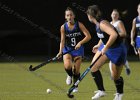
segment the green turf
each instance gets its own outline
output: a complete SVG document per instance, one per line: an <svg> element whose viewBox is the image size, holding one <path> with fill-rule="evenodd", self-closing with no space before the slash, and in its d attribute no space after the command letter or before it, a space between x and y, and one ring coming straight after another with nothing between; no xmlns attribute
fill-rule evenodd
<svg viewBox="0 0 140 100"><path fill-rule="evenodd" d="M33 72L28 71L28 68L30 64L36 65L40 63L31 63L27 62L29 63L0 63L0 100L71 100L67 98L66 93L70 86L65 85L66 74L63 68L63 63L60 62L56 63L49 63L48 65L41 68ZM130 63L131 71L132 72L130 76L125 75L125 71L124 69L122 75L124 78L125 83L124 87L124 91L125 93L123 97L123 100L140 100L140 95L139 97L140 89L140 79L139 75L140 69L140 63L138 62L128 62ZM79 85L79 92L75 94L75 99L71 99L74 100L91 100L93 93L96 89L95 83L94 82L89 72L86 77L83 79ZM107 96L100 99L101 100L113 100L115 91L115 87L112 80L110 79L110 75L109 71L108 64L105 64L101 71L103 75L104 83L106 89L107 95ZM81 74L90 64L90 62L83 62L81 68ZM47 88L51 88L52 92L51 94L47 94L46 91Z"/></svg>

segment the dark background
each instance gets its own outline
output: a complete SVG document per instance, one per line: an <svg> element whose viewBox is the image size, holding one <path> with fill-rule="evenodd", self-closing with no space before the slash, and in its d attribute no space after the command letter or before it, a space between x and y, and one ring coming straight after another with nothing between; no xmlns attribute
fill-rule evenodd
<svg viewBox="0 0 140 100"><path fill-rule="evenodd" d="M90 32L92 36L92 40L85 44L85 57L89 57L93 55L91 51L93 46L97 43L97 37L95 33L95 30L94 25L89 22L85 13L86 10L89 5L95 4L99 5L102 9L106 18L110 21L110 15L112 11L113 8L117 8L121 11L127 10L128 11L127 16L123 17L122 19L124 22L127 32L128 36L127 38L129 51L128 49L128 56L134 56L134 52L132 47L130 45L130 32L133 18L137 16L137 6L139 2L139 0L1 0L0 3L0 48L1 56L4 52L7 56L18 58L17 59L23 60L24 57L24 61L31 60L33 57L35 62L36 61L55 56L58 52L59 48L59 42L60 34L59 30L61 25L65 22L64 15L65 10L68 6L74 9L74 10L76 14L76 18L83 23ZM3 59L2 56L0 58Z"/></svg>

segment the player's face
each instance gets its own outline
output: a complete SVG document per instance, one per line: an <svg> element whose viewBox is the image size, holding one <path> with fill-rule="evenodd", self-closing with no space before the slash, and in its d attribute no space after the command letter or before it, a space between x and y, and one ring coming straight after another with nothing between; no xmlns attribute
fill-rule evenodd
<svg viewBox="0 0 140 100"><path fill-rule="evenodd" d="M91 15L87 14L87 16L90 22L93 23L93 17Z"/></svg>
<svg viewBox="0 0 140 100"><path fill-rule="evenodd" d="M119 13L117 11L113 11L111 15L113 21L114 20L118 20L119 16Z"/></svg>
<svg viewBox="0 0 140 100"><path fill-rule="evenodd" d="M75 16L73 12L69 10L70 11L66 11L65 14L65 19L69 22L74 22L74 20Z"/></svg>
<svg viewBox="0 0 140 100"><path fill-rule="evenodd" d="M137 9L138 13L139 15L140 13L140 4L139 4Z"/></svg>

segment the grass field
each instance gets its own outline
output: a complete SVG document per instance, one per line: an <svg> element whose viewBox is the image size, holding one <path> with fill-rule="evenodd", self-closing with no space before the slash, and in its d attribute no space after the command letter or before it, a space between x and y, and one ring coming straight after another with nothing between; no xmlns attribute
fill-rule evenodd
<svg viewBox="0 0 140 100"><path fill-rule="evenodd" d="M36 65L40 62L36 63L29 62L27 63L0 63L0 100L70 100L66 95L66 93L70 86L65 85L66 74L63 68L63 63L59 62L55 63L50 63L43 67L33 72L28 71L28 68L30 64ZM125 93L123 97L123 100L140 100L140 94L139 96L140 90L140 63L138 62L128 62L130 63L131 71L132 72L130 76L125 75L125 71L124 69L122 75L124 78L125 83L124 87L124 91ZM94 82L89 72L86 77L83 79L79 85L79 92L75 94L75 98L71 100L91 100L93 93L96 89L95 83ZM108 62L107 64L105 64L101 71L103 75L104 83L106 89L107 95L107 96L100 99L101 100L113 100L115 91L115 87L112 80L110 79L110 75L108 66ZM83 62L81 68L81 74L90 64L90 62ZM47 94L46 91L47 88L51 88L52 92L51 94Z"/></svg>

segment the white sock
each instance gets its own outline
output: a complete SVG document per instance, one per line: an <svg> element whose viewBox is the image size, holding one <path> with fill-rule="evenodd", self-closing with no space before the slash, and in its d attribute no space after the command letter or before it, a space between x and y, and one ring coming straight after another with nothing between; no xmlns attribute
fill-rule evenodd
<svg viewBox="0 0 140 100"><path fill-rule="evenodd" d="M125 67L126 69L130 69L128 62L128 60L126 60Z"/></svg>

